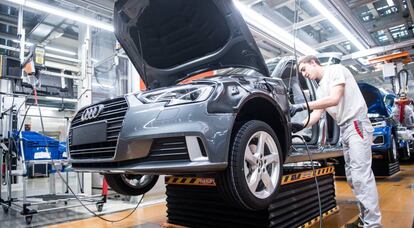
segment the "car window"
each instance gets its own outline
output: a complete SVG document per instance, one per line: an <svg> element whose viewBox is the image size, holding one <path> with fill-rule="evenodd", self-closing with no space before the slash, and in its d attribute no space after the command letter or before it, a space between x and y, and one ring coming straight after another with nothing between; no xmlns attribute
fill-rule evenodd
<svg viewBox="0 0 414 228"><path fill-rule="evenodd" d="M304 78L301 74L297 75L295 65L288 63L280 74L274 76L282 79L288 91L288 98L290 103L293 104L306 103L304 102L314 100L314 93L311 87L311 82ZM296 115L292 117L292 122L303 122L308 116L308 111L300 111ZM306 128L300 132L296 133L301 135L309 142L311 141L313 132L316 131L312 128ZM293 143L303 143L300 141L295 141L294 139ZM306 100L305 99L304 95L306 96Z"/></svg>

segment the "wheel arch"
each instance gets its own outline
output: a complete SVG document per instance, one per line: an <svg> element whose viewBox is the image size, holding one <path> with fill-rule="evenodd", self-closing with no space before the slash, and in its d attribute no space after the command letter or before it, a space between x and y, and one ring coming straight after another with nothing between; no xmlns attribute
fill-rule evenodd
<svg viewBox="0 0 414 228"><path fill-rule="evenodd" d="M288 121L280 105L273 100L266 96L259 94L257 94L252 96L248 97L240 104L235 120L235 124L233 125L232 134L234 134L241 127L242 123L246 122L250 120L259 120L264 122L271 126L277 136L282 150L283 160L285 160L291 145L291 135L289 132Z"/></svg>

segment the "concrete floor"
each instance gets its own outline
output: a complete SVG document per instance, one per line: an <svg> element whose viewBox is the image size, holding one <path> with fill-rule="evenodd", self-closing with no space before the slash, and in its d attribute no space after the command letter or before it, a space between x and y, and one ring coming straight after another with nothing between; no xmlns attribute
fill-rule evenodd
<svg viewBox="0 0 414 228"><path fill-rule="evenodd" d="M377 179L377 183L380 199L380 205L383 218L383 227L413 227L414 213L414 164L408 165L401 165L401 171L392 177ZM139 208L127 219L118 223L114 223L106 222L96 217L50 226L49 227L69 228L70 227L128 227L151 228L158 228L167 222L166 217L166 209L165 202L151 206ZM341 227L348 222L352 221L357 217L358 213L355 198L346 182L343 178L336 179L336 196L340 211L323 220L323 227ZM112 220L120 219L129 214L131 210L103 216ZM317 224L312 227L318 227Z"/></svg>

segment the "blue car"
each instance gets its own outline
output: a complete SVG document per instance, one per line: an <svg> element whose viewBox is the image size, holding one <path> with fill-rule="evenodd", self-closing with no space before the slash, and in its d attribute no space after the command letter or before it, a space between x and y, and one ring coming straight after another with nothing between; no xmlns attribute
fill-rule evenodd
<svg viewBox="0 0 414 228"><path fill-rule="evenodd" d="M391 163L395 163L397 160L397 154L399 142L397 135L397 129L398 123L392 117L392 108L396 95L382 91L372 85L365 83L358 83L359 87L367 104L369 117L374 128L372 151L374 159L382 159L386 162ZM401 142L403 145L405 142Z"/></svg>

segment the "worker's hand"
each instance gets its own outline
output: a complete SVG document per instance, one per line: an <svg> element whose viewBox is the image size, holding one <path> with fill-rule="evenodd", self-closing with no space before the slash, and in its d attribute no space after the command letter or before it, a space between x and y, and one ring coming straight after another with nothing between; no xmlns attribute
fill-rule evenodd
<svg viewBox="0 0 414 228"><path fill-rule="evenodd" d="M290 106L290 116L293 117L296 113L304 110L307 109L306 103L302 103L300 104L294 104Z"/></svg>
<svg viewBox="0 0 414 228"><path fill-rule="evenodd" d="M293 133L295 133L300 131L304 129L304 125L301 123L296 122L292 122L291 125L292 134Z"/></svg>

